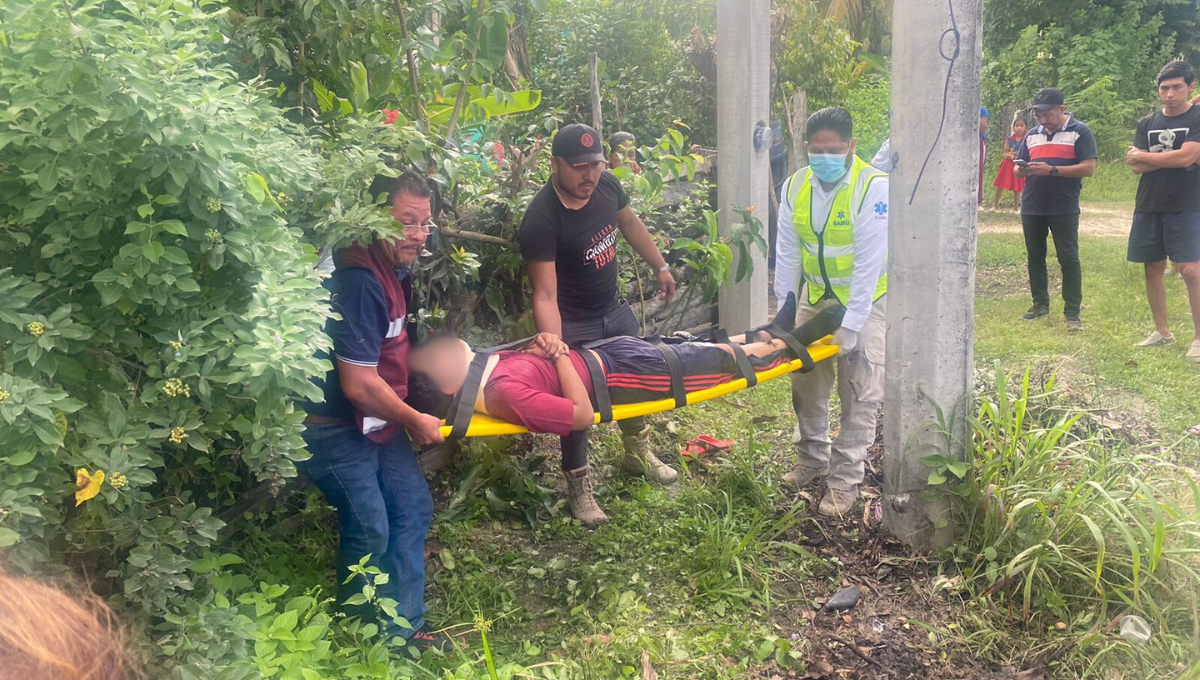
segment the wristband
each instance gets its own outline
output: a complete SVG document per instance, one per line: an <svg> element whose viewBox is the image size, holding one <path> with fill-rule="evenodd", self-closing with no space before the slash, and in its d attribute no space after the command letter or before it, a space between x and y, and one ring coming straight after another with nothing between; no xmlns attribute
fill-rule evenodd
<svg viewBox="0 0 1200 680"><path fill-rule="evenodd" d="M669 271L671 265L667 264L662 265L664 266L659 267L657 271L660 272L665 272Z"/></svg>

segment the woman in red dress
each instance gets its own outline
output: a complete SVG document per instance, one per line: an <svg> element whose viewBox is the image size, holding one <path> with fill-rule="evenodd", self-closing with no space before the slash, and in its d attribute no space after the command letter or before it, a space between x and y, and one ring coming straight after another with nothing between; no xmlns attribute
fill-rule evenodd
<svg viewBox="0 0 1200 680"><path fill-rule="evenodd" d="M1011 130L1012 134L1007 140L1004 156L993 184L995 191L993 210L999 209L999 205L1003 191L1012 191L1014 195L1014 210L1019 212L1022 192L1024 187L1025 179L1016 177L1014 173L1014 160L1027 131L1027 125L1024 119L1019 116L1013 120Z"/></svg>

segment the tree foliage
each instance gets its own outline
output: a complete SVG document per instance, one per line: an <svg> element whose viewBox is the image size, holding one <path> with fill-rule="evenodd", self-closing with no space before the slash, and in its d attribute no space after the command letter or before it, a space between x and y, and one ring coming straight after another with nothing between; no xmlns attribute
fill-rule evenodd
<svg viewBox="0 0 1200 680"><path fill-rule="evenodd" d="M1178 16L1177 3L1152 0L1112 3L1095 0L1070 0L1045 19L1038 6L1023 0L1010 3L989 3L985 5L985 49L983 85L984 103L996 111L1023 109L1041 87L1056 86L1066 94L1068 108L1095 130L1101 155L1118 156L1127 145L1134 120L1155 105L1155 73L1178 52L1196 40L1194 17L1188 21ZM1007 121L992 128L995 135L1008 134Z"/></svg>
<svg viewBox="0 0 1200 680"><path fill-rule="evenodd" d="M773 46L773 57L776 69L775 78L780 87L780 96L789 97L796 90L806 91L810 100L810 111L825 105L842 105L851 86L867 67L854 56L860 44L833 19L823 15L818 5L808 0L790 0L776 9L777 20L783 24L776 34Z"/></svg>
<svg viewBox="0 0 1200 680"><path fill-rule="evenodd" d="M593 51L599 56L602 102L608 132L625 129L645 141L656 139L678 119L690 124L695 141L712 145L715 141L715 91L711 83L704 81L690 64L685 49L686 38L693 26L708 28L713 21L702 8L668 3L648 3L635 0L606 0L580 3L567 0L547 0L544 10L530 26L529 42L536 85L568 122L591 122L588 56Z"/></svg>

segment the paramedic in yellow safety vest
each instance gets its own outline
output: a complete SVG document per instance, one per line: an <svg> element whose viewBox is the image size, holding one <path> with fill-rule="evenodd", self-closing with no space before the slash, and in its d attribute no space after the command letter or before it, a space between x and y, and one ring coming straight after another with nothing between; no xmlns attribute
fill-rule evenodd
<svg viewBox="0 0 1200 680"><path fill-rule="evenodd" d="M830 516L846 515L857 499L868 450L875 440L876 416L883 394L888 198L888 175L856 157L851 115L841 108L825 108L813 114L806 122L805 139L810 165L799 170L784 184L776 246L775 292L780 302L799 289L798 324L808 320L824 307L840 304L847 307L842 324L833 337L840 349L836 364L837 388L841 406L841 422L836 440L831 442L829 412L836 367L832 361L819 362L812 372L792 375L793 406L798 420L793 439L797 454L796 466L782 480L798 490L825 478L827 490L818 507L819 514Z"/></svg>

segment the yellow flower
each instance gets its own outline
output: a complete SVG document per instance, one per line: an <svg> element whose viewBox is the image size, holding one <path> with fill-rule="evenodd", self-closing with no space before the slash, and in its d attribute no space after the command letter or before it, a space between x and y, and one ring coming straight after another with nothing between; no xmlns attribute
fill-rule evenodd
<svg viewBox="0 0 1200 680"><path fill-rule="evenodd" d="M169 441L175 444L180 444L189 436L182 427L175 427L170 432Z"/></svg>
<svg viewBox="0 0 1200 680"><path fill-rule="evenodd" d="M45 333L45 325L41 322L35 321L28 324L27 329L29 334L35 337L39 337Z"/></svg>
<svg viewBox="0 0 1200 680"><path fill-rule="evenodd" d="M113 474L109 480L109 483L112 488L118 490L125 487L129 481L126 476L118 472Z"/></svg>
<svg viewBox="0 0 1200 680"><path fill-rule="evenodd" d="M105 478L105 474L102 470L98 470L93 474L88 472L86 468L80 468L76 470L76 489L75 493L76 507L84 502L93 498L98 494Z"/></svg>
<svg viewBox="0 0 1200 680"><path fill-rule="evenodd" d="M190 397L190 387L177 378L171 378L166 381L162 391L169 397L174 397L179 396Z"/></svg>
<svg viewBox="0 0 1200 680"><path fill-rule="evenodd" d="M0 388L0 403L2 403L6 400L11 396L9 392Z"/></svg>

